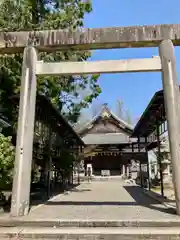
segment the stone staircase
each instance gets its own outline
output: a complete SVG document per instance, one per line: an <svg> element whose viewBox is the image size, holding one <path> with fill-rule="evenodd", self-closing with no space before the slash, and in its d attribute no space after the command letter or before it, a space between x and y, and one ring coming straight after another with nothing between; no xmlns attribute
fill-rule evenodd
<svg viewBox="0 0 180 240"><path fill-rule="evenodd" d="M52 239L71 240L96 240L94 239L103 240L116 240L120 239L129 240L149 239L153 240L157 239L170 240L180 239L180 219L178 220L169 221L165 219L157 220L137 220L125 221L121 220L117 221L110 220L106 221L100 220L88 220L81 221L83 220L65 220L65 221L57 219L53 220L48 219L42 220L43 219L35 220L7 219L0 219L0 240L11 239L15 240L31 239L48 240Z"/></svg>

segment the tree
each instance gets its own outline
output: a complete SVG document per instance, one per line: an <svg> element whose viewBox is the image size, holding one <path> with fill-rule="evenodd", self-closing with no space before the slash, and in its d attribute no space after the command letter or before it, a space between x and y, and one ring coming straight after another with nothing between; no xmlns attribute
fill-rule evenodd
<svg viewBox="0 0 180 240"><path fill-rule="evenodd" d="M77 29L83 26L83 19L85 14L91 12L92 7L89 1L77 0L6 0L1 4L0 21L0 25L1 31L39 30L66 29L72 30ZM70 122L76 122L82 108L86 108L92 100L98 96L101 90L97 82L99 75L90 76L71 76L49 77L38 77L38 92L50 98L52 102L67 118ZM20 89L21 66L22 62L22 54L14 54L10 55L4 55L0 57L0 62L1 66L0 73L0 83L1 87L0 96L1 105L7 110L5 114L11 120L17 119L17 109L14 109L9 99L12 95L19 93ZM86 51L69 51L63 52L59 52L48 54L47 53L39 54L40 59L46 62L73 61L86 61L90 55L90 52ZM82 97L80 93L81 91L86 89L87 87L91 90L88 95Z"/></svg>
<svg viewBox="0 0 180 240"><path fill-rule="evenodd" d="M83 127L91 120L91 116L90 115L87 111L86 109L85 111L83 111L81 112L77 122L74 126L75 131L80 132L78 131L82 129L82 127Z"/></svg>
<svg viewBox="0 0 180 240"><path fill-rule="evenodd" d="M81 112L76 125L74 126L76 131L78 132L80 130L92 120L92 118L93 118L98 114L99 114L102 109L104 104L100 103L102 102L96 101L92 103L90 107L86 109Z"/></svg>
<svg viewBox="0 0 180 240"><path fill-rule="evenodd" d="M133 123L131 114L129 110L126 110L125 115L125 120L128 124L132 125Z"/></svg>
<svg viewBox="0 0 180 240"><path fill-rule="evenodd" d="M123 106L124 104L122 100L117 100L116 109L116 113L119 118L123 119L124 117L124 111Z"/></svg>
<svg viewBox="0 0 180 240"><path fill-rule="evenodd" d="M129 110L125 110L124 107L124 102L121 100L117 100L116 108L116 112L117 116L125 121L129 124L132 125L133 123L132 116Z"/></svg>

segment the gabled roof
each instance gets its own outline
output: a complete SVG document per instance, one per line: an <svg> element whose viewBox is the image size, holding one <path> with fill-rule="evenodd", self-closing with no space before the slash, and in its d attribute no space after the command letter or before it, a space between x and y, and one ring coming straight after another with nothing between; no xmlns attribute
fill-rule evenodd
<svg viewBox="0 0 180 240"><path fill-rule="evenodd" d="M61 136L64 138L68 139L68 141L75 142L78 144L83 146L85 144L77 133L62 115L55 106L51 103L50 99L43 95L39 94L37 94L36 101L36 107L38 107L44 111L44 106L46 106L46 115L48 111L48 113L51 117L56 119L56 126L61 132ZM12 100L16 103L18 103L20 95L18 94L13 96L9 99L12 101ZM40 121L44 120L44 115L43 117L40 113L37 117L39 117Z"/></svg>
<svg viewBox="0 0 180 240"><path fill-rule="evenodd" d="M105 103L103 106L97 115L96 115L86 124L82 127L79 128L79 130L75 130L80 134L87 129L95 122L99 119L98 118L103 116L103 114L106 115L106 114L110 116L116 120L122 128L126 129L132 132L133 132L133 126L129 124L122 119L120 118L109 109Z"/></svg>
<svg viewBox="0 0 180 240"><path fill-rule="evenodd" d="M160 90L155 93L149 103L139 120L134 128L134 130L132 136L133 137L139 137L143 136L147 137L148 136L155 131L155 130L157 126L157 122L159 122L159 124L162 124L166 119L165 109L164 104L164 95L163 90Z"/></svg>

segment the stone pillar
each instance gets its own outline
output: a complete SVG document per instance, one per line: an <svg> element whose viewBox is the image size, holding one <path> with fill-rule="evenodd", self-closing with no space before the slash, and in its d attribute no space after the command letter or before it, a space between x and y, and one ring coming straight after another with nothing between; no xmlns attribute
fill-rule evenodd
<svg viewBox="0 0 180 240"><path fill-rule="evenodd" d="M149 167L148 165L149 171L149 178L152 179L152 165L150 161L148 159L148 163Z"/></svg>
<svg viewBox="0 0 180 240"><path fill-rule="evenodd" d="M36 69L37 55L36 50L32 47L26 47L24 51L23 60L22 70L21 85L20 102L19 113L17 134L16 149L14 172L11 208L11 216L20 216L27 215L29 210L30 190L31 177L32 157L33 146L34 126L35 113L36 93Z"/></svg>
<svg viewBox="0 0 180 240"><path fill-rule="evenodd" d="M166 184L171 185L170 172L170 161L167 159L166 159L162 161L162 168L163 182Z"/></svg>
<svg viewBox="0 0 180 240"><path fill-rule="evenodd" d="M152 164L155 164L153 165L154 167L154 175L155 177L158 173L157 162Z"/></svg>
<svg viewBox="0 0 180 240"><path fill-rule="evenodd" d="M122 168L122 175L124 178L125 174L125 165L123 163Z"/></svg>
<svg viewBox="0 0 180 240"><path fill-rule="evenodd" d="M177 214L180 215L180 165L179 136L179 99L179 92L178 79L176 69L176 62L173 44L171 40L165 40L160 43L159 50L161 59L162 67L162 78L164 93L165 108L166 112L168 132L170 149L171 156L172 162L173 182L175 194L176 202L176 206Z"/></svg>
<svg viewBox="0 0 180 240"><path fill-rule="evenodd" d="M89 167L90 171L90 175L92 176L93 172L92 164L87 164L87 170Z"/></svg>

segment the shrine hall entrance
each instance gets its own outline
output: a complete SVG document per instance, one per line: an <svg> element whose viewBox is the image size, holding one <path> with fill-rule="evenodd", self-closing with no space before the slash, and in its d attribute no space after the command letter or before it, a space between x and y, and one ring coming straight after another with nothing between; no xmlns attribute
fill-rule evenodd
<svg viewBox="0 0 180 240"><path fill-rule="evenodd" d="M95 155L97 156L88 157L85 161L85 168L87 168L86 166L89 164L93 165L92 166L93 172L92 170L93 175L97 175L95 176L101 175L109 175L113 176L122 175L123 173L123 169L122 156L101 155ZM104 170L104 174L103 173Z"/></svg>
<svg viewBox="0 0 180 240"><path fill-rule="evenodd" d="M140 170L140 165L148 164L148 157L146 153L137 153L139 154L134 153L130 154L124 153L114 156L113 155L109 153L109 155L103 154L97 154L97 155L85 158L84 162L85 168L86 170L88 164L91 164L92 168L92 174L95 176L121 176L127 178L128 178L132 177L136 179ZM148 174L146 171L146 173L148 179ZM132 164L135 163L134 165Z"/></svg>

